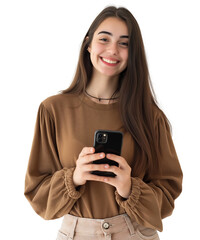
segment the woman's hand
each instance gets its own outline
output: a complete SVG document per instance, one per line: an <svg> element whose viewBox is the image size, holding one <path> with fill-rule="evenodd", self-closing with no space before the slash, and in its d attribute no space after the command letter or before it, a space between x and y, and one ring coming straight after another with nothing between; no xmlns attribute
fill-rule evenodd
<svg viewBox="0 0 200 240"><path fill-rule="evenodd" d="M102 181L103 179L98 176L91 174L92 171L96 171L96 170L100 171L104 171L107 164L93 164L93 161L97 160L102 159L105 157L105 153L94 153L95 151L96 150L92 147L84 147L79 155L79 157L76 162L76 167L73 176L73 180L75 187L85 184L87 180Z"/></svg>
<svg viewBox="0 0 200 240"><path fill-rule="evenodd" d="M90 180L104 182L111 185L115 187L119 195L123 197L123 198L127 198L130 194L131 190L131 168L123 157L117 155L111 154L107 154L106 157L111 160L113 160L119 163L119 167L115 166L110 166L107 164L93 164L93 161L100 159L102 159L105 157L105 153L94 153L96 149L89 147L84 147L79 155L79 157L76 163L76 167L74 172L73 179L75 186L77 186L85 184L87 180ZM112 177L98 176L90 173L93 171L105 171L112 172L116 174L116 177Z"/></svg>
<svg viewBox="0 0 200 240"><path fill-rule="evenodd" d="M126 160L121 156L116 155L112 154L106 154L106 158L114 161L118 162L119 166L120 167L114 166L110 166L108 165L104 171L107 171L112 172L116 174L116 177L112 178L113 177L103 177L103 181L115 187L119 195L124 198L128 198L131 192L131 168L128 164Z"/></svg>

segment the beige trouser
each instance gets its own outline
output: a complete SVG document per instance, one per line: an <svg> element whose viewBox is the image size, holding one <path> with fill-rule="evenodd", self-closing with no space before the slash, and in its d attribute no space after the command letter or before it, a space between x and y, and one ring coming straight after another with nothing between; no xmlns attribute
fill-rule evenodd
<svg viewBox="0 0 200 240"><path fill-rule="evenodd" d="M115 217L103 219L97 219L81 218L73 216L68 214L64 216L61 228L58 233L57 240L116 240L159 240L159 235L158 237L157 231L152 229L143 227L135 222L131 222L131 221L127 214L119 215Z"/></svg>

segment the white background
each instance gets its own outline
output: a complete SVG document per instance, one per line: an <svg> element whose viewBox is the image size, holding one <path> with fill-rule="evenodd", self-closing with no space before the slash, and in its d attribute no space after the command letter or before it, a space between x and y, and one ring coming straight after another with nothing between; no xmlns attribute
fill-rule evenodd
<svg viewBox="0 0 200 240"><path fill-rule="evenodd" d="M143 35L151 77L159 103L173 125L173 139L184 174L183 192L175 203L176 207L172 216L163 221L164 230L160 235L161 240L192 239L197 239L199 231L200 202L199 185L199 174L200 122L199 109L200 102L199 85L200 75L199 71L200 41L199 27L200 19L198 1L192 0L185 1L181 0L127 0L97 1L31 0L17 1L1 0L0 5L0 127L1 150L0 154L1 160L0 183L0 215L1 223L0 238L4 239L55 240L62 220L45 221L34 212L23 195L24 189L24 181L33 135L37 111L41 101L63 89L68 87L73 77L82 40L92 21L101 10L108 5L124 6L128 8L136 18L140 26Z"/></svg>

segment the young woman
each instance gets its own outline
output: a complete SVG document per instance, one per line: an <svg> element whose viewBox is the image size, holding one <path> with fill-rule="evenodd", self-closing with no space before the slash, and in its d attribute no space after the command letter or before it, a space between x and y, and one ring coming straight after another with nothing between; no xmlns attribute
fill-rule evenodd
<svg viewBox="0 0 200 240"><path fill-rule="evenodd" d="M170 215L174 208L174 200L181 194L182 173L172 140L168 121L162 110L157 106L150 82L149 75L141 33L137 22L130 12L124 8L107 7L95 19L84 38L80 52L80 56L75 76L71 86L60 94L50 97L42 102L39 108L35 130L34 138L25 181L25 195L36 212L45 219L53 219L65 216L57 239L136 239L159 239L157 230L162 231L162 219ZM120 166L111 166L107 164L94 164L93 160L104 159L106 153L96 153L93 146L94 132L99 129L118 131L123 132L123 143L121 155L106 154L107 159L116 161ZM113 177L98 176L91 173L93 171L107 171L112 172L117 176Z"/></svg>

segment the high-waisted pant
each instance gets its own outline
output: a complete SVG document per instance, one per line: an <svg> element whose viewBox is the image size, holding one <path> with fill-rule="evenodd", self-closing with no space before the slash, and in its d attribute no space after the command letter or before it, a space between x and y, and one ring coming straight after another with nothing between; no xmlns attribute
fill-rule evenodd
<svg viewBox="0 0 200 240"><path fill-rule="evenodd" d="M69 215L65 215L62 223L61 228L58 233L57 240L159 240L159 237L157 231L149 228L144 227L138 224L134 221L131 221L127 214L119 215L111 218L101 219L97 219L81 218L73 216L68 214Z"/></svg>

